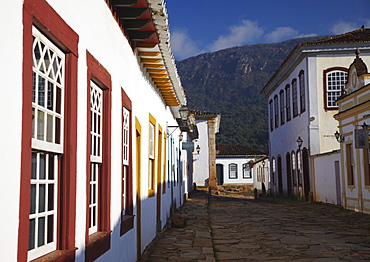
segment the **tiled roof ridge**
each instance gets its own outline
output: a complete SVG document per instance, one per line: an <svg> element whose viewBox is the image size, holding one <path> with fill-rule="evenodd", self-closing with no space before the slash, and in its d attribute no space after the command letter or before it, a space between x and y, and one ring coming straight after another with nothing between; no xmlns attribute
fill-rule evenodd
<svg viewBox="0 0 370 262"><path fill-rule="evenodd" d="M264 153L258 150L251 148L250 147L238 144L216 144L216 147L217 155L264 155Z"/></svg>
<svg viewBox="0 0 370 262"><path fill-rule="evenodd" d="M339 35L331 36L330 37L314 41L304 42L297 45L299 46L303 46L322 45L336 44L345 43L355 43L353 42L359 43L363 43L370 42L370 28L366 28L362 27L361 28L356 30L345 33Z"/></svg>
<svg viewBox="0 0 370 262"><path fill-rule="evenodd" d="M221 113L210 112L208 111L195 110L190 110L190 113L196 115L217 115Z"/></svg>

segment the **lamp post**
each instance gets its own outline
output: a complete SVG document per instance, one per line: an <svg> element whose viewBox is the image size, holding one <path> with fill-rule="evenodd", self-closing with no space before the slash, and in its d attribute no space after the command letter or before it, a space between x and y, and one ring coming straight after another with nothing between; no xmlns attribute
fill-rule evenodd
<svg viewBox="0 0 370 262"><path fill-rule="evenodd" d="M303 143L303 141L299 135L296 141L299 151Z"/></svg>
<svg viewBox="0 0 370 262"><path fill-rule="evenodd" d="M344 142L345 138L345 137L338 132L337 130L334 134L334 135L336 139L339 143Z"/></svg>

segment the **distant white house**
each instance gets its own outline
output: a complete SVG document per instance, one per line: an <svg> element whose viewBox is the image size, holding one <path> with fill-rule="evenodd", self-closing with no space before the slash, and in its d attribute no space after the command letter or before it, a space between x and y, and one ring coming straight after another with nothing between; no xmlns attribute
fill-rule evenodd
<svg viewBox="0 0 370 262"><path fill-rule="evenodd" d="M249 163L250 168L252 173L253 181L253 188L257 190L257 194L260 195L267 196L269 193L269 187L270 177L269 164L270 164L268 155L266 156Z"/></svg>
<svg viewBox="0 0 370 262"><path fill-rule="evenodd" d="M315 165L315 156L326 157L328 153L337 150L341 147L334 136L338 124L333 117L339 111L336 101L340 96L347 80L348 68L353 60L353 54L357 47L361 49L363 60L370 62L370 29L362 28L351 32L316 41L298 44L290 53L262 90L261 94L268 99L270 155L270 189L273 195L292 196L301 199L332 202L336 202L338 193L336 185L340 183L338 174L335 174L337 157L329 157L325 164ZM319 171L319 167L326 168Z"/></svg>
<svg viewBox="0 0 370 262"><path fill-rule="evenodd" d="M226 185L230 184L239 185L246 185L253 186L253 175L249 163L255 161L260 158L265 156L265 154L257 150L252 149L248 147L239 145L216 144L216 161L217 179L218 185Z"/></svg>

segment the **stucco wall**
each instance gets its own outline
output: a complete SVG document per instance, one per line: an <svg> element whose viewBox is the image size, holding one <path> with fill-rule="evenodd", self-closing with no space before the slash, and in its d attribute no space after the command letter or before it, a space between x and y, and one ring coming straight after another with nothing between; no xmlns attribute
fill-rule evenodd
<svg viewBox="0 0 370 262"><path fill-rule="evenodd" d="M196 120L197 125L199 134L199 140L194 144L195 148L199 145L200 149L199 155L195 150L194 155L194 182L199 186L208 186L209 170L209 147L208 140L209 136L208 129L208 124L207 120Z"/></svg>
<svg viewBox="0 0 370 262"><path fill-rule="evenodd" d="M253 176L250 178L243 178L243 164L247 164L250 161L255 159L249 158L216 158L216 164L220 164L223 165L224 183L225 184L253 184ZM237 164L237 178L230 178L229 175L229 165L231 164ZM250 171L248 171L248 175L251 174Z"/></svg>

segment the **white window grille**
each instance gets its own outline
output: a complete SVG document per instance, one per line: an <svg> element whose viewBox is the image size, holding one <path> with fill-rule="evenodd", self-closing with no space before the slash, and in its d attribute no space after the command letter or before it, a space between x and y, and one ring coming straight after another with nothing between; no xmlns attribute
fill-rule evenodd
<svg viewBox="0 0 370 262"><path fill-rule="evenodd" d="M293 117L297 116L298 114L298 97L297 82L295 78L292 83L292 96L293 102L292 100L293 106Z"/></svg>
<svg viewBox="0 0 370 262"><path fill-rule="evenodd" d="M232 163L234 164L229 164L229 178L232 179L237 179L237 164Z"/></svg>
<svg viewBox="0 0 370 262"><path fill-rule="evenodd" d="M122 216L126 214L126 200L128 189L127 181L128 179L129 157L129 142L130 118L130 112L124 106L123 109L123 136L122 140L123 146L123 164L122 185Z"/></svg>
<svg viewBox="0 0 370 262"><path fill-rule="evenodd" d="M252 176L250 168L248 164L246 163L245 162L242 166L243 172L243 178L247 179L248 178L252 178Z"/></svg>
<svg viewBox="0 0 370 262"><path fill-rule="evenodd" d="M347 76L347 72L339 70L333 70L335 71L330 71L326 76L326 89L327 107L330 108L334 108L338 107L338 106L335 101L341 96L342 89L343 89L346 82Z"/></svg>
<svg viewBox="0 0 370 262"><path fill-rule="evenodd" d="M57 217L58 175L58 156L63 154L63 142L64 86L65 54L43 35L40 31L34 27L32 28L33 40L32 50L33 52L33 64L32 101L32 163L30 185L30 206L29 223L28 252L28 260L32 260L56 249Z"/></svg>
<svg viewBox="0 0 370 262"><path fill-rule="evenodd" d="M103 90L92 81L90 81L90 110L91 114L90 137L91 138L90 145L90 158L91 164L90 179L89 214L89 235L97 231L98 220L99 198L99 183L100 167L102 163L102 139L103 131L102 133L103 121Z"/></svg>

